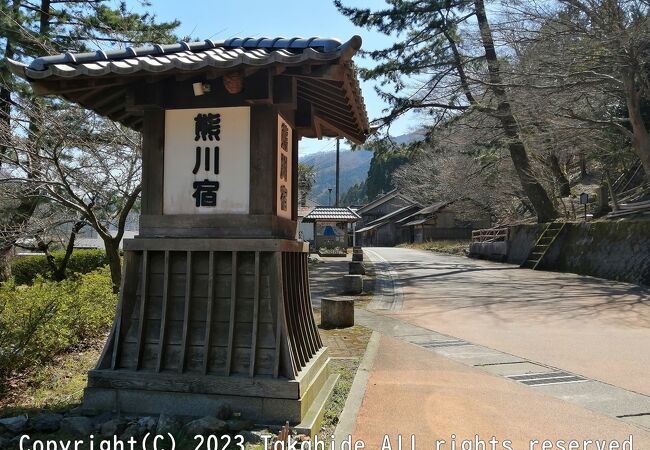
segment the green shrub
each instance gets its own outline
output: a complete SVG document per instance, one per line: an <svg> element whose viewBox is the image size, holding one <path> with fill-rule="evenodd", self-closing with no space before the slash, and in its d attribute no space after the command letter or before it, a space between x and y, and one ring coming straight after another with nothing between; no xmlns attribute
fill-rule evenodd
<svg viewBox="0 0 650 450"><path fill-rule="evenodd" d="M40 276L44 277L50 274L51 270L45 257L41 255L35 255L16 258L11 264L11 272L14 282L19 285L26 284L31 284L36 277Z"/></svg>
<svg viewBox="0 0 650 450"><path fill-rule="evenodd" d="M49 281L40 277L36 278L32 286L18 285L11 280L0 287L0 384L13 374L43 364L58 354L106 332L113 320L117 298L112 292L110 272L108 268L102 268L96 271L75 276L60 282Z"/></svg>
<svg viewBox="0 0 650 450"><path fill-rule="evenodd" d="M34 255L17 258L13 263L11 268L11 272L16 284L20 285L25 284L32 284L35 279L39 276L47 279L51 278L52 270L44 255ZM66 270L66 276L73 274L81 274L90 272L100 267L104 266L108 263L104 250L80 249L73 252L68 262ZM64 257L65 251L56 251L52 253L58 265Z"/></svg>
<svg viewBox="0 0 650 450"><path fill-rule="evenodd" d="M81 275L76 292L76 307L72 315L75 319L71 322L78 339L81 341L88 338L93 338L98 336L111 326L115 314L117 299L117 295L113 293L110 269L106 266L98 270Z"/></svg>

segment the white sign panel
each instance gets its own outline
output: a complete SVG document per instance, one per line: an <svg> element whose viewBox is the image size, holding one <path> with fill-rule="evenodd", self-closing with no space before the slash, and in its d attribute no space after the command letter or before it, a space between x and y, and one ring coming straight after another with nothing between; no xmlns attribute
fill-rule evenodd
<svg viewBox="0 0 650 450"><path fill-rule="evenodd" d="M250 107L231 107L229 108L218 108L167 110L165 117L164 180L163 214L245 214L249 213L250 143Z"/></svg>
<svg viewBox="0 0 650 450"><path fill-rule="evenodd" d="M293 131L287 122L278 114L277 159L277 198L276 205L277 215L284 218L291 219L293 206L292 203L292 155L293 150L292 145L292 135Z"/></svg>

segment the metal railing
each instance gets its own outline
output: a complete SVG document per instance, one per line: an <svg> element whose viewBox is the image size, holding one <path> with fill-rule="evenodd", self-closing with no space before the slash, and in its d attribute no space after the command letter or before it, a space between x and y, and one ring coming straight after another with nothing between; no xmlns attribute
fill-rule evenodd
<svg viewBox="0 0 650 450"><path fill-rule="evenodd" d="M472 231L472 243L495 242L502 242L508 240L509 232L509 228L492 228L490 229L481 229Z"/></svg>

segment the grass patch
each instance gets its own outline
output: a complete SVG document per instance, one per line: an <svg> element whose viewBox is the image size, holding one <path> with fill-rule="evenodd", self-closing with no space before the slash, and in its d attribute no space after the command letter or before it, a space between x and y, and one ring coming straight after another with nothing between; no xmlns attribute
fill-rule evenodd
<svg viewBox="0 0 650 450"><path fill-rule="evenodd" d="M106 337L102 336L80 348L58 356L50 363L40 368L13 378L9 382L10 388L6 394L0 398L0 417L13 416L21 414L27 414L31 416L38 412L44 411L57 412L66 411L80 404L87 379L87 372L94 367L98 360Z"/></svg>
<svg viewBox="0 0 650 450"><path fill-rule="evenodd" d="M398 248L406 248L424 250L433 251L448 254L465 256L468 253L470 240L438 240L432 241L421 243L399 244Z"/></svg>
<svg viewBox="0 0 650 450"><path fill-rule="evenodd" d="M327 403L323 420L319 434L319 439L327 442L334 433L352 385L357 370L360 364L360 358L349 358L344 359L335 359L331 361L331 368L333 373L339 374L339 379L330 398Z"/></svg>
<svg viewBox="0 0 650 450"><path fill-rule="evenodd" d="M324 329L320 327L320 309L315 309L313 313L315 321L318 327L324 346L328 347L329 356L346 358L351 357L359 357L363 356L372 332L373 331L360 325L356 325L346 328L342 328Z"/></svg>
<svg viewBox="0 0 650 450"><path fill-rule="evenodd" d="M113 294L109 269L105 267L92 272L75 276L60 282L46 280L40 277L31 285L16 285L14 281L10 280L0 285L0 390L6 390L8 380L26 373L34 373L49 365L59 356L86 347L97 338L105 336L113 320L118 295Z"/></svg>

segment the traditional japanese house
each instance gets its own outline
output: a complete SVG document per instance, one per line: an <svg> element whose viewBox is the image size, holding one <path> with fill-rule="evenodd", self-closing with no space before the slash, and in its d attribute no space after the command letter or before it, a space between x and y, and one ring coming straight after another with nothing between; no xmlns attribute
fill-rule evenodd
<svg viewBox="0 0 650 450"><path fill-rule="evenodd" d="M378 197L371 202L358 208L356 211L361 217L360 221L356 224L357 229L362 228L380 218L388 214L398 210L406 206L412 205L416 203L402 194L396 189L391 191Z"/></svg>
<svg viewBox="0 0 650 450"><path fill-rule="evenodd" d="M396 223L402 229L402 242L420 243L432 240L457 239L470 239L473 229L487 228L491 226L491 217L489 211L483 206L472 200L458 200L446 202L440 202L419 210L403 218Z"/></svg>
<svg viewBox="0 0 650 450"><path fill-rule="evenodd" d="M403 242L401 231L401 225L397 222L421 209L421 205L411 203L374 220L366 225L362 228L356 230L356 237L357 245L380 247L387 247L394 246Z"/></svg>

